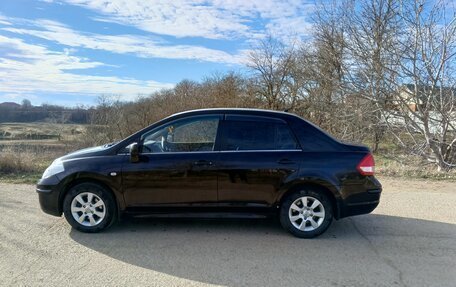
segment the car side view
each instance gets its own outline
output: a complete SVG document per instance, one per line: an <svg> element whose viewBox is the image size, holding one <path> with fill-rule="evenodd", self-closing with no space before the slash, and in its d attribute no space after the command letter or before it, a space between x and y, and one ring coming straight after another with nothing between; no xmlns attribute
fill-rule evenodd
<svg viewBox="0 0 456 287"><path fill-rule="evenodd" d="M254 218L278 216L283 227L295 236L309 238L322 234L329 226L333 220L355 215L369 213L378 207L382 186L374 176L374 160L367 147L342 143L307 121L291 113L252 109L206 109L179 113L166 118L118 142L74 152L57 159L47 168L37 186L40 204L43 211L54 216L64 216L74 228L83 232L98 232L112 225L124 214L161 217Z"/></svg>

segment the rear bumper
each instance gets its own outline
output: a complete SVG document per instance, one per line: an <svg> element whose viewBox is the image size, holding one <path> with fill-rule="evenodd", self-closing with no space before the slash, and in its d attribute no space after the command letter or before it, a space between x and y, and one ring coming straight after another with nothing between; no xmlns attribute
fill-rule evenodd
<svg viewBox="0 0 456 287"><path fill-rule="evenodd" d="M40 206L43 211L48 214L55 216L61 216L62 212L59 207L60 193L58 186L58 178L51 177L43 180L43 179L39 181L36 187L36 191L38 194Z"/></svg>
<svg viewBox="0 0 456 287"><path fill-rule="evenodd" d="M343 199L340 208L339 218L370 213L379 205L382 189L380 182L374 177L372 176L367 178L362 184L358 185L351 185L344 188L343 193Z"/></svg>
<svg viewBox="0 0 456 287"><path fill-rule="evenodd" d="M371 213L379 204L379 200L374 201L358 203L356 204L345 205L341 214L340 218L358 215Z"/></svg>

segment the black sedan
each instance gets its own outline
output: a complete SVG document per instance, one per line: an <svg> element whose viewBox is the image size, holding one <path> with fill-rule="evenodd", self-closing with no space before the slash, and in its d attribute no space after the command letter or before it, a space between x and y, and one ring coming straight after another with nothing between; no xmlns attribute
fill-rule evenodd
<svg viewBox="0 0 456 287"><path fill-rule="evenodd" d="M244 109L207 109L184 112L170 116L116 143L77 151L57 159L46 170L37 186L41 206L44 212L57 216L64 214L68 222L76 229L85 232L98 232L115 223L122 214L175 217L202 217L206 218L279 216L282 226L296 236L308 238L320 235L328 228L332 220L373 211L379 203L381 185L374 176L374 160L367 147L342 143L307 121L293 114L266 110Z"/></svg>

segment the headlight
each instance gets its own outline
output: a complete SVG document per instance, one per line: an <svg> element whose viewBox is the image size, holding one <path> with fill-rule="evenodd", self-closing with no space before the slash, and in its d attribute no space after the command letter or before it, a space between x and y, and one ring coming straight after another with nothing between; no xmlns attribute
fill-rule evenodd
<svg viewBox="0 0 456 287"><path fill-rule="evenodd" d="M54 175L64 171L64 167L62 161L58 160L55 160L45 171L42 176L42 179L48 178Z"/></svg>

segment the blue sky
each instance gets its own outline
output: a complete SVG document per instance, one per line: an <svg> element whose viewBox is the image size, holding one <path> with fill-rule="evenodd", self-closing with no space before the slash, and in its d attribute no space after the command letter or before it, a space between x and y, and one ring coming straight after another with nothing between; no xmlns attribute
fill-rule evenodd
<svg viewBox="0 0 456 287"><path fill-rule="evenodd" d="M314 8L313 1L285 0L230 0L194 1L176 0L172 1L134 0L2 0L0 4L0 102L7 101L20 102L24 99L30 99L35 106L44 103L72 106L80 104L95 105L100 94L115 95L123 100L131 100L164 88L169 88L183 79L199 80L213 73L231 70L240 71L244 69L248 53L254 43L271 33L286 39L295 35L305 36L311 33L311 15Z"/></svg>

